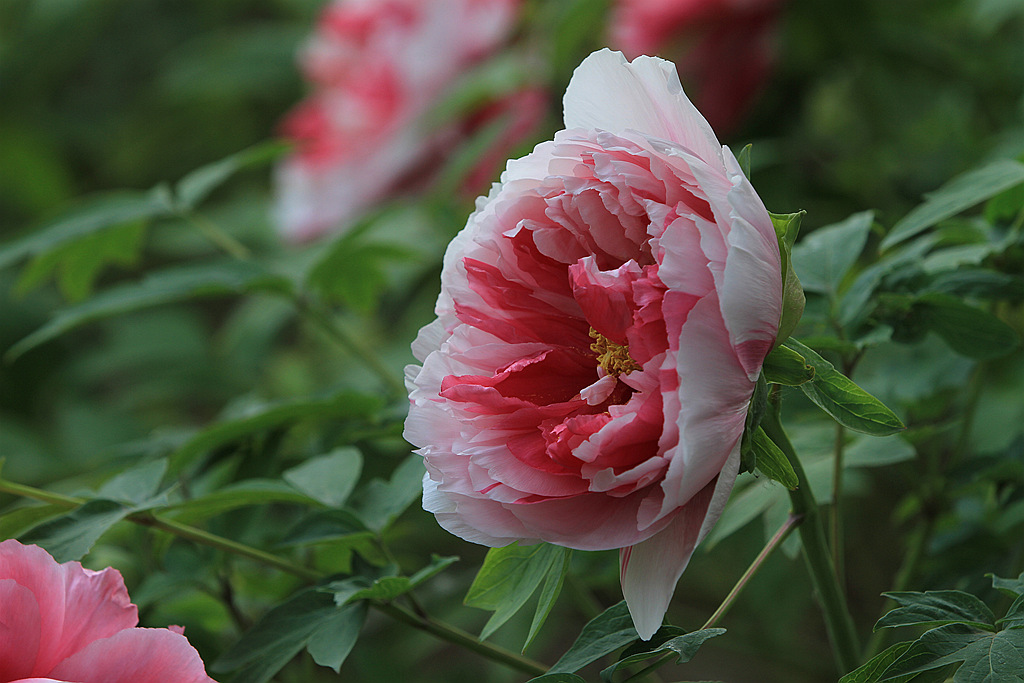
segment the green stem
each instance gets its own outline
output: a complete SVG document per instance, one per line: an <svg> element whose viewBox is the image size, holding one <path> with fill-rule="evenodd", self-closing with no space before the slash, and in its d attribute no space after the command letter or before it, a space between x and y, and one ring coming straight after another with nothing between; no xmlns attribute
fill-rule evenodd
<svg viewBox="0 0 1024 683"><path fill-rule="evenodd" d="M832 560L839 580L842 585L844 579L843 574L844 560L842 530L842 485L844 461L845 435L845 430L843 426L837 423L835 427L834 452L834 466L832 484L831 531L831 538Z"/></svg>
<svg viewBox="0 0 1024 683"><path fill-rule="evenodd" d="M337 344L364 363L371 371L379 377L393 395L402 396L406 394L406 389L403 381L370 350L365 347L354 338L345 330L334 322L329 314L315 307L302 298L294 297L293 302L300 314L315 324Z"/></svg>
<svg viewBox="0 0 1024 683"><path fill-rule="evenodd" d="M204 236L231 256L240 260L249 260L252 256L251 251L243 244L223 230L212 221L199 214L192 212L187 212L180 215L199 230Z"/></svg>
<svg viewBox="0 0 1024 683"><path fill-rule="evenodd" d="M770 555L789 535L802 521L802 517L791 513L784 523L767 543L707 621L701 626L701 630L713 627L727 612L754 575L761 567ZM625 679L622 683L628 683L642 680L658 669L672 661L677 656L671 652L662 656L636 673Z"/></svg>
<svg viewBox="0 0 1024 683"><path fill-rule="evenodd" d="M538 676L547 672L548 667L524 656L480 640L468 633L448 624L429 617L421 616L395 603L385 603L373 602L375 608L393 618L441 639L466 648L494 661L533 676Z"/></svg>
<svg viewBox="0 0 1024 683"><path fill-rule="evenodd" d="M792 514L804 516L803 522L799 528L805 559L825 620L837 665L841 673L847 673L858 666L860 659L860 649L854 625L836 575L826 540L819 507L808 484L808 480L798 457L781 424L777 404L766 412L762 425L766 433L786 455L801 483L796 490L790 492Z"/></svg>
<svg viewBox="0 0 1024 683"><path fill-rule="evenodd" d="M419 615L397 604L373 601L371 605L379 611L393 618L448 642L467 648L486 658L519 671L536 676L545 673L548 667L526 657L492 644L480 641L470 634L446 623L424 615ZM160 530L173 535L229 553L256 561L293 575L307 582L314 583L324 578L320 573L244 544L171 520L159 517L148 512L137 512L126 516L129 521ZM89 501L78 498L50 492L0 479L0 492L32 499L69 509L76 508Z"/></svg>
<svg viewBox="0 0 1024 683"><path fill-rule="evenodd" d="M762 549L722 602L700 629L712 628L725 614L730 608L744 588L770 555L789 535L803 520L803 516L791 512L784 523Z"/></svg>

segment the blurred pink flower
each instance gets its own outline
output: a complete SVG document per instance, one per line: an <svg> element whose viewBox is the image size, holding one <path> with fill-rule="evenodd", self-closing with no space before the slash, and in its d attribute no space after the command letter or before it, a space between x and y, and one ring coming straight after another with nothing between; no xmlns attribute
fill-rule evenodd
<svg viewBox="0 0 1024 683"><path fill-rule="evenodd" d="M293 111L283 124L283 134L297 143L297 151L278 168L277 221L286 237L295 240L310 239L333 229L338 230L428 162L428 155L450 139L459 122L439 131L429 130L423 118L459 76L475 63L493 53L511 33L521 0L335 0L324 10L316 31L301 55L302 70L317 90Z"/></svg>
<svg viewBox="0 0 1024 683"><path fill-rule="evenodd" d="M131 603L120 574L111 567L98 572L85 569L77 562L58 564L44 549L10 540L0 542L0 683L39 683L52 681L82 683L215 683L206 673L200 657L178 628L164 629L137 628L137 608Z"/></svg>
<svg viewBox="0 0 1024 683"><path fill-rule="evenodd" d="M677 581L696 546L719 517L735 480L747 407L764 358L776 338L782 305L781 257L770 217L737 163L683 93L672 63L645 56L628 64L620 53L603 50L588 57L576 70L564 98L565 129L508 168L446 251L434 322L422 329L412 349L423 365L406 369L411 403L405 435L426 461L423 503L445 529L465 539L490 546L542 541L584 550L622 549L621 584L639 634L648 639L661 623Z"/></svg>
<svg viewBox="0 0 1024 683"><path fill-rule="evenodd" d="M724 133L734 128L761 90L771 71L775 56L773 41L783 0L617 0L611 22L611 43L631 58L642 54L666 57L676 60L683 83L694 93L694 101L715 130Z"/></svg>

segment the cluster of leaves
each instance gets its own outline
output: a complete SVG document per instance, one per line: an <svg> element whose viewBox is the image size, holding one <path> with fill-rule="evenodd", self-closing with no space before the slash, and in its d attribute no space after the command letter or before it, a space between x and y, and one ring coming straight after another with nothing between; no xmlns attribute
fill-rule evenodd
<svg viewBox="0 0 1024 683"><path fill-rule="evenodd" d="M916 640L896 643L841 679L839 683L873 683L887 681L926 683L947 681L951 675L954 683L974 681L1019 681L1024 671L1024 574L1013 580L992 576L992 585L1012 601L1003 617L996 619L990 607L972 594L954 590L885 593L900 606L884 615L876 624L875 629L914 626L928 629Z"/></svg>

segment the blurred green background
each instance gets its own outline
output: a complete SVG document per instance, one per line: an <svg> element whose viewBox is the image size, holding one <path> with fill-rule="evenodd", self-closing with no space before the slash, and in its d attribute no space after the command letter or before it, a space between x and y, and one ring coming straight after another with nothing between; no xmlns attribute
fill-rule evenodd
<svg viewBox="0 0 1024 683"><path fill-rule="evenodd" d="M363 480L389 476L410 450L400 437L404 400L383 400L387 387L308 316L271 291L243 293L156 306L83 325L0 365L0 450L5 478L68 493L94 490L116 473L177 449L210 422L236 419L281 401L301 402L346 391L360 394L348 405L216 443L179 483L197 495L250 479L279 480L282 472L341 444L355 444L363 453ZM302 0L2 0L0 9L0 247L17 243L98 193L148 189L274 137L280 119L307 92L295 64L295 52L313 24L321 3ZM768 208L779 213L806 209L805 234L868 208L889 227L945 181L990 159L1024 155L1024 6L1017 0L795 0L784 4L774 74L741 126L724 141L737 150L752 142L752 179ZM985 570L1005 576L1021 571L1024 473L1024 364L1020 352L984 366L955 355L932 336L912 346L890 343L864 357L855 378L903 415L914 430L907 441L921 452L967 420L968 450L979 457L943 473L944 497L921 495L922 460L857 471L848 481L847 564L851 603L862 632L867 634L916 529L908 523L926 504L935 504L914 587L983 588ZM300 281L312 264L326 262L339 272L357 266L344 250L400 243L402 254L382 254L365 273L316 286L317 303L400 379L416 329L430 320L443 246L464 223L472 201L451 193L389 202L350 239L296 247L282 244L270 222L271 167L264 163L234 175L202 204L201 215L287 278ZM292 578L125 524L108 531L86 560L87 566L118 566L147 625L184 624L193 643L210 663L268 608L299 586ZM833 680L827 642L802 563L779 552L768 561L724 623L730 633L708 643L694 662L662 679L792 683ZM129 227L114 245L95 244L92 260L76 253L61 265L0 268L0 350L8 349L78 300L170 265L211 262L221 250L189 215L169 215L147 224L144 238ZM524 678L373 613L340 676L343 680L514 681ZM400 565L411 574L435 553L463 558L419 594L431 613L478 633L488 615L460 604L485 551L445 534L415 502L384 534ZM587 27L604 20L607 4L588 0L535 0L519 33L517 49L538 51L549 68L550 116L527 148L558 128L558 101L572 67L605 39ZM699 552L681 582L669 619L695 629L710 614L760 548L770 516ZM594 609L620 600L614 554L577 553L568 586L530 655L550 664L569 646ZM319 568L340 570L351 561L351 548L284 549L277 545L305 511L279 501L209 514L201 521L217 533L302 557ZM328 681L340 678L300 656L275 681ZM813 423L799 428L809 457L828 454L832 436ZM524 613L495 635L494 640L518 650L530 621ZM997 266L1020 276L1013 254ZM870 235L864 262L877 250L878 231ZM1019 301L1003 317L1020 323Z"/></svg>

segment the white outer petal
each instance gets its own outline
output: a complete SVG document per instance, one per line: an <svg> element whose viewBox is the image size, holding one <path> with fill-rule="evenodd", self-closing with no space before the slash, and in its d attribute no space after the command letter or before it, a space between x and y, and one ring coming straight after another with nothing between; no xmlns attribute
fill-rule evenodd
<svg viewBox="0 0 1024 683"><path fill-rule="evenodd" d="M575 71L563 99L565 127L604 130L618 135L628 130L634 130L645 135L673 141L707 162L721 159L721 147L711 127L685 95L673 63L654 57L642 56L629 63L620 52L603 49L589 55Z"/></svg>

